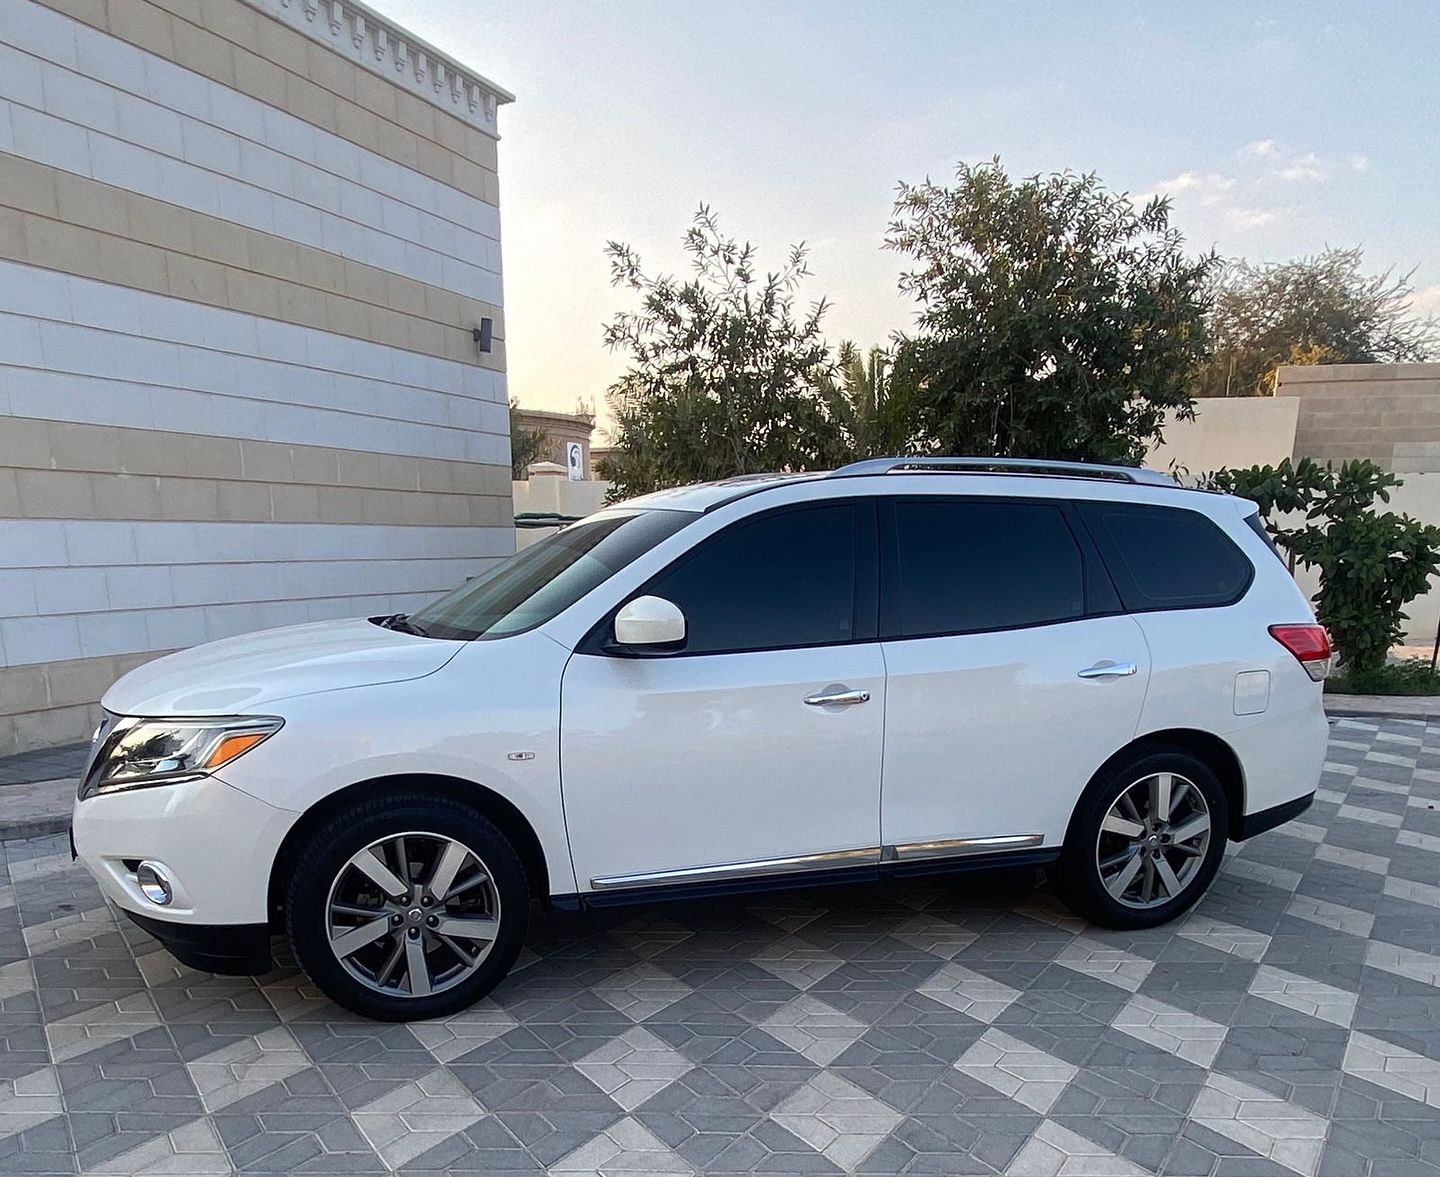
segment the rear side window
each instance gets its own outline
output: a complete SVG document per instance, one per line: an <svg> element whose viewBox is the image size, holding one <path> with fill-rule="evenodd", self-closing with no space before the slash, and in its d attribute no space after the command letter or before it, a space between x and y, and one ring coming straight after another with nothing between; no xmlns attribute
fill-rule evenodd
<svg viewBox="0 0 1440 1177"><path fill-rule="evenodd" d="M1285 558L1279 549L1273 538L1262 522L1258 513L1244 516L1244 521L1251 530L1261 538L1269 549L1283 565L1287 566Z"/></svg>
<svg viewBox="0 0 1440 1177"><path fill-rule="evenodd" d="M1079 618L1085 613L1085 576L1081 552L1060 508L1053 503L949 498L893 500L893 553L887 561L882 597L887 636L910 637L977 632L1040 625Z"/></svg>
<svg viewBox="0 0 1440 1177"><path fill-rule="evenodd" d="M866 563L873 570L873 560L863 562L854 501L783 511L733 525L656 579L646 591L675 602L685 614L688 629L684 654L711 654L846 643L872 634L857 631L857 575ZM869 629L873 631L873 590Z"/></svg>
<svg viewBox="0 0 1440 1177"><path fill-rule="evenodd" d="M1090 501L1075 504L1108 566L1124 607L1133 612L1229 605L1241 598L1252 580L1254 568L1235 544L1209 518L1192 510L1160 506Z"/></svg>

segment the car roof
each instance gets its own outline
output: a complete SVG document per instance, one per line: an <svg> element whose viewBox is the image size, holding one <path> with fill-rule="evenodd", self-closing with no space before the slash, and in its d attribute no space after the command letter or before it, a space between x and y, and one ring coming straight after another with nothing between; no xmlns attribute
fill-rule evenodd
<svg viewBox="0 0 1440 1177"><path fill-rule="evenodd" d="M823 480L909 474L932 475L984 475L1051 479L1067 483L1090 482L1181 489L1173 478L1161 472L1125 466L1047 460L975 457L918 458L898 457L867 459L829 471L802 473L758 473L657 491L625 501L626 508L678 510L701 513L737 499L782 486Z"/></svg>

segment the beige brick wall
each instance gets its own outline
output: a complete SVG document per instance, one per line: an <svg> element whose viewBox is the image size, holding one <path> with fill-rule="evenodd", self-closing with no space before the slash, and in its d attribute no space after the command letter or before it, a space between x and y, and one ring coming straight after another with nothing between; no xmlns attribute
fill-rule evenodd
<svg viewBox="0 0 1440 1177"><path fill-rule="evenodd" d="M496 140L380 77L358 68L328 49L237 0L39 0L50 7L266 103L284 109L376 153L493 204L499 204Z"/></svg>
<svg viewBox="0 0 1440 1177"><path fill-rule="evenodd" d="M134 666L194 643L269 626L412 609L514 550L499 244L496 109L507 94L393 26L376 40L377 14L365 15L368 57L336 37L328 6L310 23L269 0L6 0L5 42L23 67L0 99L0 121L11 131L0 154L0 656L0 753L88 738L103 689ZM408 72L376 73L372 47L408 45L442 86ZM481 354L470 333L482 317L493 321L493 349Z"/></svg>
<svg viewBox="0 0 1440 1177"><path fill-rule="evenodd" d="M0 171L0 257L210 305L256 314L501 371L505 368L504 320L502 308L239 225L198 213L18 157L6 156ZM483 316L493 319L495 340L491 353L477 353L471 331Z"/></svg>
<svg viewBox="0 0 1440 1177"><path fill-rule="evenodd" d="M99 722L101 713L97 701L106 688L123 674L160 656L166 651L128 655L68 660L46 664L0 668L0 753L77 742L85 738Z"/></svg>
<svg viewBox="0 0 1440 1177"><path fill-rule="evenodd" d="M11 418L0 433L0 518L194 521L306 522L508 527L513 512L509 472L500 466L108 426Z"/></svg>
<svg viewBox="0 0 1440 1177"><path fill-rule="evenodd" d="M1335 463L1365 457L1399 473L1440 472L1440 363L1414 364L1365 364L1280 367L1276 396L1300 400L1294 455Z"/></svg>

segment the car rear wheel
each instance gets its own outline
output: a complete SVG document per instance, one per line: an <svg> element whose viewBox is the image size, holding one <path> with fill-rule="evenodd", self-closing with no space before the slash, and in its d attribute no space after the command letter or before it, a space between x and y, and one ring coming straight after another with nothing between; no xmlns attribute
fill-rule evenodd
<svg viewBox="0 0 1440 1177"><path fill-rule="evenodd" d="M523 865L504 835L482 813L452 799L413 793L364 802L333 817L314 833L298 857L287 894L286 920L296 958L309 977L334 1001L362 1015L384 1020L409 1020L443 1016L466 1008L490 991L506 975L521 947L528 916L529 894Z"/></svg>
<svg viewBox="0 0 1440 1177"><path fill-rule="evenodd" d="M1075 811L1057 869L1052 873L1057 893L1072 909L1099 924L1126 930L1166 923L1192 906L1209 886L1222 861L1229 822L1226 795L1213 771L1200 759L1181 749L1153 748L1111 766L1088 787Z"/></svg>

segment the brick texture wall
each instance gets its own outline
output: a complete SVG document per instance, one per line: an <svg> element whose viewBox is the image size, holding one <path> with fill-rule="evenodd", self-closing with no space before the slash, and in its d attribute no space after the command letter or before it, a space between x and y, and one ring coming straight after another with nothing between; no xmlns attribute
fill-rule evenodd
<svg viewBox="0 0 1440 1177"><path fill-rule="evenodd" d="M510 95L367 9L271 0L0 0L0 753L87 738L103 691L120 673L169 650L268 626L411 609L513 550L497 170L497 109ZM470 333L481 317L494 321L494 346L480 354Z"/></svg>
<svg viewBox="0 0 1440 1177"><path fill-rule="evenodd" d="M1277 396L1299 398L1299 413L1293 456L1308 456L1320 462L1367 458L1400 473L1440 472L1440 363L1288 366L1279 369Z"/></svg>

